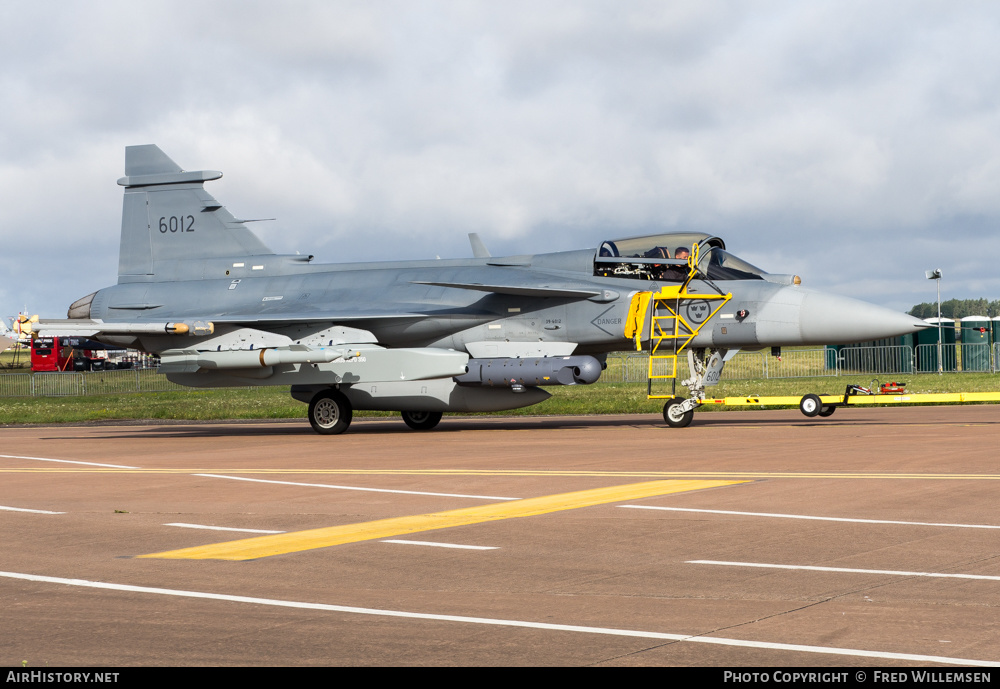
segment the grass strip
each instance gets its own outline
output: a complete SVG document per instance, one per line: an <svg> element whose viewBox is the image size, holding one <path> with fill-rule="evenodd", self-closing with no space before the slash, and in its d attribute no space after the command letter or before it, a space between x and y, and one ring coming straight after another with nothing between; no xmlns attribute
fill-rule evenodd
<svg viewBox="0 0 1000 689"><path fill-rule="evenodd" d="M188 389L173 391L57 397L0 397L0 424L61 423L108 420L208 420L306 418L306 405L291 399L287 386L245 389ZM489 414L511 416L611 414L660 414L663 401L646 400L646 383L598 383L587 386L550 387L552 398L532 407ZM767 396L817 394L842 394L847 384L870 385L872 375L832 377L725 381L708 391L711 396ZM967 374L880 376L881 382L906 381L910 393L949 392L988 392L1000 390L1000 375L971 373ZM392 412L359 412L355 416L395 416ZM709 405L698 412L726 411L726 407ZM744 411L754 407L739 407Z"/></svg>

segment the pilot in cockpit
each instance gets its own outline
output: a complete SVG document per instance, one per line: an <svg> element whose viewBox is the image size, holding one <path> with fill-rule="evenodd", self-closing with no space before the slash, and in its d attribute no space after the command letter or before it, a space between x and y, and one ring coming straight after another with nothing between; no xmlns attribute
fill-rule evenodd
<svg viewBox="0 0 1000 689"><path fill-rule="evenodd" d="M672 265L668 266L662 266L657 275L657 279L677 282L681 282L687 277L688 271L684 266L678 265ZM687 260L690 255L689 250L683 246L675 248L674 255L674 260Z"/></svg>
<svg viewBox="0 0 1000 689"><path fill-rule="evenodd" d="M666 247L660 246L656 246L644 253L643 258L654 258L670 259L669 252ZM665 270L670 269L666 266L661 264L651 264L649 268L647 279L660 279Z"/></svg>

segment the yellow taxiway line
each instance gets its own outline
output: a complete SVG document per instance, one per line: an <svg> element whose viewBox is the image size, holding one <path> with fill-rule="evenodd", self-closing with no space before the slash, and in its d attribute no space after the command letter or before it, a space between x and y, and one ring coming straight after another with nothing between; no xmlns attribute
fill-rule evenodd
<svg viewBox="0 0 1000 689"><path fill-rule="evenodd" d="M263 536L138 556L142 558L248 560L345 544L505 519L535 516L553 512L662 495L736 484L742 481L698 481L662 480L565 493L428 514L400 517L273 535Z"/></svg>

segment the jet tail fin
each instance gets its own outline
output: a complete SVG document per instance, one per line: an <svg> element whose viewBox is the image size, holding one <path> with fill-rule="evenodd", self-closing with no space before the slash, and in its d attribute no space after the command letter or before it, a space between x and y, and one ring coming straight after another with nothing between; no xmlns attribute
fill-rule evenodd
<svg viewBox="0 0 1000 689"><path fill-rule="evenodd" d="M141 176L157 174L179 173L183 170L156 145L126 146L125 176Z"/></svg>
<svg viewBox="0 0 1000 689"><path fill-rule="evenodd" d="M119 282L170 279L171 262L179 260L265 255L274 253L203 188L204 182L220 178L223 173L216 171L185 171L155 145L126 146L125 176L118 180L119 185L125 187L119 262Z"/></svg>

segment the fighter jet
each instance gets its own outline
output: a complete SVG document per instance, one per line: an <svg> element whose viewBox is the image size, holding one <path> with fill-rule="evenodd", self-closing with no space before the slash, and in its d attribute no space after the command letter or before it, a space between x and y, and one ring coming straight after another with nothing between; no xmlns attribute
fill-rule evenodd
<svg viewBox="0 0 1000 689"><path fill-rule="evenodd" d="M589 384L599 380L609 352L663 346L664 318L674 318L669 343L676 372L678 353L688 358L687 398L672 394L663 411L671 426L685 426L730 357L741 349L857 342L905 334L927 326L923 321L872 304L804 289L797 276L769 274L728 252L722 238L692 232L610 239L593 248L542 254L493 257L477 235L470 235L473 259L317 264L312 256L276 254L203 188L205 183L222 177L221 171L184 171L155 145L126 147L123 210L117 283L73 302L66 320L41 320L35 334L82 336L159 355L161 372L178 384L199 387L289 385L292 397L308 404L308 421L318 433L337 434L347 430L354 410L398 410L409 427L423 431L437 426L443 412L487 412L528 406L548 399L547 386Z"/></svg>
<svg viewBox="0 0 1000 689"><path fill-rule="evenodd" d="M10 329L0 319L0 352L17 345L18 339L11 329Z"/></svg>
<svg viewBox="0 0 1000 689"><path fill-rule="evenodd" d="M11 322L12 329L0 320L0 351L19 345L30 346L33 329L33 325L37 323L38 319L38 315L28 316L25 312L20 312L17 317L8 317L7 320Z"/></svg>

